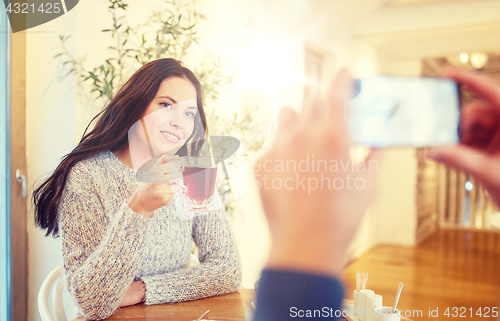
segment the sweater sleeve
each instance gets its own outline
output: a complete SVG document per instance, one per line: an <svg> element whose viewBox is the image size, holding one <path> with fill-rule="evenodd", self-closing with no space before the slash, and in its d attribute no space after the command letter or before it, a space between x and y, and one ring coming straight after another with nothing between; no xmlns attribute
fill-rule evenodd
<svg viewBox="0 0 500 321"><path fill-rule="evenodd" d="M112 315L118 307L125 292L133 281L136 272L141 262L142 254L146 238L153 226L152 219L144 218L130 209L125 201L115 213L105 213L96 193L93 193L85 178L81 178L76 181L72 179L71 188L66 188L61 199L59 210L64 267L68 289L84 316L89 319L103 319Z"/></svg>
<svg viewBox="0 0 500 321"><path fill-rule="evenodd" d="M231 293L238 290L241 280L241 269L239 255L226 217L222 210L216 210L194 218L193 227L193 239L199 250L199 265L192 267L178 270L164 274L146 277L143 280L146 286L146 305L178 302L199 299L207 297Z"/></svg>
<svg viewBox="0 0 500 321"><path fill-rule="evenodd" d="M305 318L309 320L318 320L331 319L336 320L339 316L343 294L343 289L340 281L334 278L303 272L266 269L262 272L257 295L257 309L254 317L254 321L281 321Z"/></svg>

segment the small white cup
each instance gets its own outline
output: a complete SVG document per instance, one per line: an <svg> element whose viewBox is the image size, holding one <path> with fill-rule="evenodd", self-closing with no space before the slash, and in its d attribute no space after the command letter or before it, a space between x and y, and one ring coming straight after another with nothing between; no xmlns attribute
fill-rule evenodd
<svg viewBox="0 0 500 321"><path fill-rule="evenodd" d="M373 315L376 308L384 307L383 306L383 298L381 295L375 294L371 294L367 296L366 301L366 321L372 321L373 319Z"/></svg>
<svg viewBox="0 0 500 321"><path fill-rule="evenodd" d="M360 321L366 321L367 296L371 294L375 294L376 293L372 290L365 289L360 291L359 305L357 310L356 311L357 316Z"/></svg>
<svg viewBox="0 0 500 321"><path fill-rule="evenodd" d="M400 310L396 310L396 312L393 312L393 307L383 306L384 307L375 308L373 316L371 320L376 321L400 321L400 316L402 315L402 311Z"/></svg>

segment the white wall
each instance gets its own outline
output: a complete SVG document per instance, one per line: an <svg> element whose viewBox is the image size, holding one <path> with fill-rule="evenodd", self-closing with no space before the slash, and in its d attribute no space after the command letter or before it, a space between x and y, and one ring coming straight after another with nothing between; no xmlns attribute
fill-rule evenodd
<svg viewBox="0 0 500 321"><path fill-rule="evenodd" d="M64 72L60 62L52 58L59 50L59 43L58 34L63 32L69 33L76 29L71 22L76 16L76 12L70 12L62 17L27 31L27 57L26 100L26 123L28 186L33 186L35 180L53 171L60 161L61 157L72 150L74 141L75 121L75 85L71 77L63 78L60 73ZM45 276L58 265L62 264L61 243L59 239L45 237L43 233L34 226L32 205L30 202L27 228L28 234L28 320L40 320L37 308L36 296Z"/></svg>
<svg viewBox="0 0 500 321"><path fill-rule="evenodd" d="M380 172L379 195L372 207L373 214L376 218L373 222L372 228L374 229L374 241L379 244L394 244L411 246L416 244L416 194L417 162L415 149L409 148L387 150L384 156L384 161L380 163Z"/></svg>

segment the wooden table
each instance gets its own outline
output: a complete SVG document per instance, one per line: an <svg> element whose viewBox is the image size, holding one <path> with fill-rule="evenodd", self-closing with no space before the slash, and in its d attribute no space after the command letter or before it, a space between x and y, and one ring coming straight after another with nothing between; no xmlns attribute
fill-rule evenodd
<svg viewBox="0 0 500 321"><path fill-rule="evenodd" d="M122 308L115 312L111 317L105 320L125 319L130 320L145 320L154 321L158 320L181 321L190 321L195 320L205 311L209 309L211 311L202 320L206 320L246 321L245 315L251 316L251 310L249 303L254 297L254 289L242 289L235 293L192 301L168 304L154 305L149 306L139 305ZM85 320L84 316L75 320Z"/></svg>
<svg viewBox="0 0 500 321"><path fill-rule="evenodd" d="M203 299L185 302L147 306L143 305L138 305L122 308L115 312L111 317L105 320L125 319L129 320L142 320L155 321L159 320L180 321L192 321L197 319L205 310L211 310L202 320L239 321L249 321L253 312L249 303L253 299L255 294L253 289L242 289L235 293ZM342 304L352 304L352 301L344 299ZM86 320L83 316L73 321L82 320ZM410 321L412 320L403 317L401 320ZM347 320L356 321L348 317Z"/></svg>

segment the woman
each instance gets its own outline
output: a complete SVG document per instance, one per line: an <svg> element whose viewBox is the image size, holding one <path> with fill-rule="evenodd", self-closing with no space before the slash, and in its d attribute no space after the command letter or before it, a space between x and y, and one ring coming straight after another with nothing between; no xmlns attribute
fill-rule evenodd
<svg viewBox="0 0 500 321"><path fill-rule="evenodd" d="M144 65L128 80L98 117L95 128L84 136L76 148L64 158L53 174L34 191L35 219L38 226L55 236L61 233L64 265L68 289L85 317L93 319L102 319L110 316L117 308L143 302L147 305L191 300L234 292L238 289L241 278L239 257L226 219L222 211L213 211L188 220L181 220L179 216L185 195L176 192L180 189L177 184L140 182L136 177L137 172L133 167L128 137L129 129L148 115L163 110L160 127L149 133L151 144L167 153L167 161L189 154L197 156L206 133L206 120L202 103L201 85L192 72L173 59L160 59ZM188 267L192 239L199 249L200 266ZM192 100L197 106L176 103Z"/></svg>

